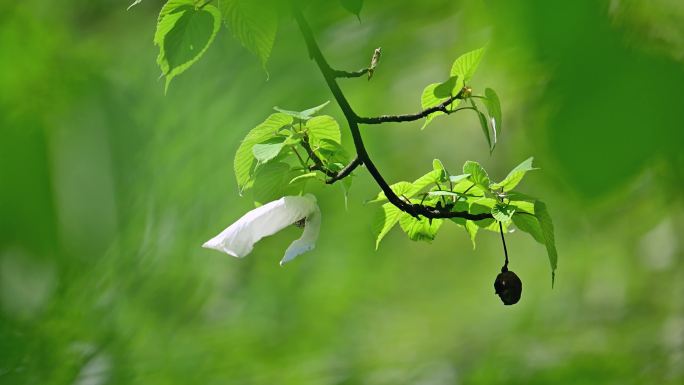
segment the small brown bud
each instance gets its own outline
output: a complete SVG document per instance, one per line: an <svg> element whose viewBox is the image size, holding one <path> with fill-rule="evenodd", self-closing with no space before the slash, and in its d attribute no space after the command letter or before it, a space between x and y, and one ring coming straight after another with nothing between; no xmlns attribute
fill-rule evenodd
<svg viewBox="0 0 684 385"><path fill-rule="evenodd" d="M501 273L497 276L494 284L495 292L501 299L504 305L512 305L517 303L521 297L522 287L522 283L519 277L513 272L508 270Z"/></svg>

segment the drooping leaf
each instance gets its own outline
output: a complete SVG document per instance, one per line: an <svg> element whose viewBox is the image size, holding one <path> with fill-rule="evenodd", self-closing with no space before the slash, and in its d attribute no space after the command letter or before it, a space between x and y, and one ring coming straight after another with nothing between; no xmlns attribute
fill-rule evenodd
<svg viewBox="0 0 684 385"><path fill-rule="evenodd" d="M252 152L256 160L260 163L266 163L279 155L284 146L285 137L275 137L261 143L255 144L252 149Z"/></svg>
<svg viewBox="0 0 684 385"><path fill-rule="evenodd" d="M536 170L536 168L532 166L533 161L533 157L530 157L518 165L512 170L509 173L501 182L492 184L489 188L496 189L503 189L503 191L509 191L516 187L528 171Z"/></svg>
<svg viewBox="0 0 684 385"><path fill-rule="evenodd" d="M419 219L411 216L411 215L402 212L399 221L401 227L411 240L416 241L433 241L436 235L443 222L443 219L432 219L431 221L427 218L421 216Z"/></svg>
<svg viewBox="0 0 684 385"><path fill-rule="evenodd" d="M341 4L346 10L355 15L360 19L360 14L363 4L363 0L340 0Z"/></svg>
<svg viewBox="0 0 684 385"><path fill-rule="evenodd" d="M492 127L495 138L502 132L502 115L499 97L494 90L490 88L485 88L485 99L483 100L487 108L490 119L493 119L492 123Z"/></svg>
<svg viewBox="0 0 684 385"><path fill-rule="evenodd" d="M557 268L557 252L555 244L554 226L546 206L542 201L537 200L534 207L535 215L539 223L543 235L552 272L552 286L555 279L555 271Z"/></svg>
<svg viewBox="0 0 684 385"><path fill-rule="evenodd" d="M489 177L486 171L482 168L480 164L474 161L465 161L463 168L463 174L470 174L469 179L484 191L488 191L490 183Z"/></svg>
<svg viewBox="0 0 684 385"><path fill-rule="evenodd" d="M166 79L165 89L167 89L172 79L192 66L204 53L213 41L220 27L221 14L215 6L209 4L200 9L194 6L194 0L169 0L163 7L160 13L154 38L154 42L159 48L157 61Z"/></svg>
<svg viewBox="0 0 684 385"><path fill-rule="evenodd" d="M262 1L246 0L219 0L219 6L225 22L231 30L234 36L240 41L243 46L258 57L263 68L266 69L266 64L270 56L277 30L278 24L278 19L276 9L272 4L266 4Z"/></svg>
<svg viewBox="0 0 684 385"><path fill-rule="evenodd" d="M467 85L475 72L480 62L485 49L484 47L466 53L457 58L452 65L450 76L458 76L459 80L457 86L460 85L459 89L463 87L463 85Z"/></svg>
<svg viewBox="0 0 684 385"><path fill-rule="evenodd" d="M397 223L400 217L403 212L397 207L390 203L382 204L382 217L379 223L380 224L379 229L378 235L376 239L376 250L377 250L381 241Z"/></svg>
<svg viewBox="0 0 684 385"><path fill-rule="evenodd" d="M288 172L291 168L288 164L281 162L270 162L258 167L255 173L252 190L255 203L261 205L279 198L283 196L285 188L288 187Z"/></svg>
<svg viewBox="0 0 684 385"><path fill-rule="evenodd" d="M274 110L291 116L300 120L305 121L311 119L315 114L321 110L331 102L327 101L320 105L301 111L286 110L276 106L275 105Z"/></svg>
<svg viewBox="0 0 684 385"><path fill-rule="evenodd" d="M502 222L509 222L515 211L515 207L514 206L502 203L498 203L491 209L491 213L495 220Z"/></svg>
<svg viewBox="0 0 684 385"><path fill-rule="evenodd" d="M513 222L517 228L524 232L528 233L538 242L545 245L545 239L538 221L536 216L519 212L514 214L512 218Z"/></svg>
<svg viewBox="0 0 684 385"><path fill-rule="evenodd" d="M339 126L335 119L330 116L324 115L322 116L317 116L312 118L307 121L305 127L309 136L312 147L319 147L324 144L321 142L331 141L339 145L341 142L341 134Z"/></svg>
<svg viewBox="0 0 684 385"><path fill-rule="evenodd" d="M276 113L271 115L263 122L251 130L242 141L236 152L234 160L234 169L240 194L244 191L249 188L255 160L252 150L257 143L261 143L276 136L277 131L283 127L292 124L293 120L290 116L280 113Z"/></svg>
<svg viewBox="0 0 684 385"><path fill-rule="evenodd" d="M496 143L496 137L493 143L489 130L489 124L487 118L484 113L481 112L472 98L470 98L470 103L473 108L477 114L480 125L483 133L487 141L490 152L492 152Z"/></svg>
<svg viewBox="0 0 684 385"><path fill-rule="evenodd" d="M474 251L476 248L476 236L479 228L474 222L470 220L466 220L465 225L466 232L467 232L470 238Z"/></svg>

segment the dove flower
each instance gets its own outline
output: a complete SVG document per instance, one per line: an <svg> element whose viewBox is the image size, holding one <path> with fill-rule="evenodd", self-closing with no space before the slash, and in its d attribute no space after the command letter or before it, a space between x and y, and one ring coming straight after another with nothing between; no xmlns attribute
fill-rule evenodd
<svg viewBox="0 0 684 385"><path fill-rule="evenodd" d="M247 213L219 234L205 243L203 247L217 250L239 258L246 256L253 250L253 245L261 239L271 235L291 225L304 220L304 228L302 236L290 244L280 262L281 266L297 256L314 248L320 229L320 211L315 196L308 194L302 196L286 196L263 205Z"/></svg>

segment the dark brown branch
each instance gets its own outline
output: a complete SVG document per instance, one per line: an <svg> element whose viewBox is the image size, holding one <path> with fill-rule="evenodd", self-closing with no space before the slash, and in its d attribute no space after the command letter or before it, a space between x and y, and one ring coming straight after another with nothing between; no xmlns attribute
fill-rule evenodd
<svg viewBox="0 0 684 385"><path fill-rule="evenodd" d="M462 98L462 91L456 95L449 98L439 105L426 109L416 114L394 115L384 115L376 117L358 117L357 119L358 123L367 124L379 124L389 122L406 122L418 120L436 112L441 112L448 114L456 112L465 109L475 109L472 107L463 107L452 110L448 109L448 106L454 101Z"/></svg>
<svg viewBox="0 0 684 385"><path fill-rule="evenodd" d="M333 70L333 74L335 78L353 78L360 77L368 73L369 72L369 68L365 68L360 70L352 72L345 71L339 70Z"/></svg>
<svg viewBox="0 0 684 385"><path fill-rule="evenodd" d="M355 169L362 164L361 159L357 155L350 163L341 170L334 176L327 180L326 179L326 184L332 184L339 180L340 180L346 177Z"/></svg>
<svg viewBox="0 0 684 385"><path fill-rule="evenodd" d="M320 49L309 26L298 7L294 4L293 13L304 39L311 58L316 62L330 90L347 120L359 161L364 164L389 201L401 210L415 217L422 215L428 218L444 218L459 217L474 220L493 218L490 214L473 214L466 212L452 212L448 209L425 206L404 201L393 192L372 161L366 149L358 126L360 119L353 110L336 81L336 73L327 62ZM448 103L443 106L445 110Z"/></svg>
<svg viewBox="0 0 684 385"><path fill-rule="evenodd" d="M308 142L308 138L306 134L301 142L302 147L304 148L307 153L309 157L314 163L313 165L309 166L310 171L317 170L323 172L327 177L334 178L338 174L333 171L328 169L323 163L319 156L313 150Z"/></svg>

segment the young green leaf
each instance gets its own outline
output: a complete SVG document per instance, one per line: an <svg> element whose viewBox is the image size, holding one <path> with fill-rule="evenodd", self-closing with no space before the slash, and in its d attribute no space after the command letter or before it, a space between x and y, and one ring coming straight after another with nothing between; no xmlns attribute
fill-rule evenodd
<svg viewBox="0 0 684 385"><path fill-rule="evenodd" d="M469 174L469 179L484 191L489 191L490 180L486 171L482 168L480 164L474 161L465 161L463 168L463 174Z"/></svg>
<svg viewBox="0 0 684 385"><path fill-rule="evenodd" d="M501 133L502 127L502 115L499 97L494 90L490 88L485 88L485 97L486 97L483 101L487 107L488 113L491 119L493 119L492 124L493 131L495 137Z"/></svg>
<svg viewBox="0 0 684 385"><path fill-rule="evenodd" d="M463 87L463 85L467 85L477 68L480 62L485 49L484 47L466 53L462 55L454 61L451 69L450 76L459 76L459 81L457 86Z"/></svg>
<svg viewBox="0 0 684 385"><path fill-rule="evenodd" d="M285 144L284 143L285 137L276 137L261 143L255 144L252 149L252 152L256 160L260 163L266 163L279 155Z"/></svg>
<svg viewBox="0 0 684 385"><path fill-rule="evenodd" d="M408 236L411 240L416 241L422 240L425 241L433 241L437 232L443 223L443 219L435 219L429 220L428 218L422 217L418 219L406 213L402 213L399 220L399 223L402 229Z"/></svg>
<svg viewBox="0 0 684 385"><path fill-rule="evenodd" d="M249 188L255 160L252 150L255 145L263 142L276 136L277 131L283 127L292 124L293 120L290 116L280 113L276 113L271 115L262 123L250 130L237 149L234 160L234 169L240 194L244 191Z"/></svg>
<svg viewBox="0 0 684 385"><path fill-rule="evenodd" d="M376 241L376 250L378 249L381 241L387 234L397 223L400 217L404 213L398 208L391 203L387 203L382 205L382 218L380 222L379 230L378 235Z"/></svg>
<svg viewBox="0 0 684 385"><path fill-rule="evenodd" d="M435 94L437 88L444 83L432 83L425 87L421 96L421 107L423 110L440 105L443 102L448 99L449 95L445 97L437 97ZM420 130L422 130L436 117L444 114L444 112L438 111L427 116L423 125ZM455 108L459 104L461 100L457 99L450 104L448 108Z"/></svg>
<svg viewBox="0 0 684 385"><path fill-rule="evenodd" d="M316 178L318 174L315 172L310 172L308 173L302 174L297 176L293 178L289 181L289 184L292 184L303 181Z"/></svg>
<svg viewBox="0 0 684 385"><path fill-rule="evenodd" d="M275 105L274 110L291 116L300 120L306 121L312 118L312 116L321 110L331 102L327 101L320 105L302 111L298 111L286 110L276 106Z"/></svg>
<svg viewBox="0 0 684 385"><path fill-rule="evenodd" d="M471 175L469 174L459 174L461 175L450 176L449 178L451 182L455 184L467 179Z"/></svg>
<svg viewBox="0 0 684 385"><path fill-rule="evenodd" d="M320 147L322 141L327 140L339 144L341 143L341 135L339 126L335 119L330 116L324 115L322 116L317 116L312 118L307 121L305 127L311 141L311 145L314 147Z"/></svg>
<svg viewBox="0 0 684 385"><path fill-rule="evenodd" d="M474 251L476 248L476 236L479 228L474 222L470 220L466 220L465 225L466 232L467 232L470 238Z"/></svg>
<svg viewBox="0 0 684 385"><path fill-rule="evenodd" d="M557 251L555 245L554 227L550 216L546 206L542 201L537 200L534 207L535 215L539 223L543 235L552 272L552 287L555 279L555 271L557 268Z"/></svg>
<svg viewBox="0 0 684 385"><path fill-rule="evenodd" d="M172 79L192 66L204 53L213 41L220 27L221 16L219 11L214 5L207 5L201 9L194 6L194 0L169 0L163 7L160 13L154 38L154 42L159 48L157 61L166 79L165 89L167 89Z"/></svg>
<svg viewBox="0 0 684 385"><path fill-rule="evenodd" d="M502 222L509 222L515 211L515 207L510 205L501 203L497 203L491 210L491 213L495 220Z"/></svg>
<svg viewBox="0 0 684 385"><path fill-rule="evenodd" d="M536 170L536 168L532 166L533 161L533 157L530 157L518 165L512 170L509 173L501 182L492 184L490 187L492 189L503 189L503 191L509 191L516 187L528 171Z"/></svg>
<svg viewBox="0 0 684 385"><path fill-rule="evenodd" d="M455 90L456 84L457 84L458 76L451 76L448 80L436 86L433 92L435 97L441 99L445 99L457 94L459 90Z"/></svg>
<svg viewBox="0 0 684 385"><path fill-rule="evenodd" d="M266 69L266 64L270 56L277 30L278 24L278 19L275 6L263 3L263 1L245 0L219 0L219 6L224 20L231 30L233 34L241 43L246 48L258 57L263 68ZM203 8L210 7L208 5Z"/></svg>
<svg viewBox="0 0 684 385"><path fill-rule="evenodd" d="M291 168L288 164L281 162L270 162L259 167L255 173L255 177L253 187L253 198L256 204L261 205L281 197L284 195L284 191L288 184L288 172Z"/></svg>

